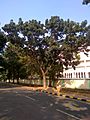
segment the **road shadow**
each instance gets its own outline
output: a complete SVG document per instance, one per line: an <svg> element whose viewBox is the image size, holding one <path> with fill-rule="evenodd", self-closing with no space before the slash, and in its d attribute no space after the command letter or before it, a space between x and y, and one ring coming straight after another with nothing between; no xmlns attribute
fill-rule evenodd
<svg viewBox="0 0 90 120"><path fill-rule="evenodd" d="M9 83L4 83L0 82L0 89L5 88L11 88L16 87L20 87L21 85Z"/></svg>

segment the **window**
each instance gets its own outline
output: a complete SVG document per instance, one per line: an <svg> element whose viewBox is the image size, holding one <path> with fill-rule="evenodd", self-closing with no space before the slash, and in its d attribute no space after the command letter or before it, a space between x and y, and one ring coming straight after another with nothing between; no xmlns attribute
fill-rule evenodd
<svg viewBox="0 0 90 120"><path fill-rule="evenodd" d="M81 72L81 78L83 78L83 72Z"/></svg>
<svg viewBox="0 0 90 120"><path fill-rule="evenodd" d="M66 72L65 74L65 79L66 77Z"/></svg>
<svg viewBox="0 0 90 120"><path fill-rule="evenodd" d="M80 63L84 63L84 60L83 60L81 61L80 62Z"/></svg>
<svg viewBox="0 0 90 120"><path fill-rule="evenodd" d="M69 79L71 77L69 72Z"/></svg>
<svg viewBox="0 0 90 120"><path fill-rule="evenodd" d="M76 72L76 78L78 78L78 74Z"/></svg>
<svg viewBox="0 0 90 120"><path fill-rule="evenodd" d="M67 79L68 77L68 72L67 74Z"/></svg>
<svg viewBox="0 0 90 120"><path fill-rule="evenodd" d="M84 78L86 78L86 75L84 71Z"/></svg>
<svg viewBox="0 0 90 120"><path fill-rule="evenodd" d="M90 60L86 60L86 62L90 62Z"/></svg>
<svg viewBox="0 0 90 120"><path fill-rule="evenodd" d="M80 71L78 74L78 75L80 79Z"/></svg>
<svg viewBox="0 0 90 120"><path fill-rule="evenodd" d="M90 78L90 72L88 72L88 78Z"/></svg>
<svg viewBox="0 0 90 120"><path fill-rule="evenodd" d="M72 77L72 72L71 74L71 79Z"/></svg>

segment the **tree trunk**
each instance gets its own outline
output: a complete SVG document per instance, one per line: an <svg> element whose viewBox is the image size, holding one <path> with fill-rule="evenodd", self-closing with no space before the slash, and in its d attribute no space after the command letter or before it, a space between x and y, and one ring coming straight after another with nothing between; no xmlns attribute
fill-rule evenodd
<svg viewBox="0 0 90 120"><path fill-rule="evenodd" d="M13 79L13 84L14 82L14 77Z"/></svg>
<svg viewBox="0 0 90 120"><path fill-rule="evenodd" d="M19 84L19 72L18 70L16 76L17 84Z"/></svg>
<svg viewBox="0 0 90 120"><path fill-rule="evenodd" d="M41 68L42 75L43 79L43 87L46 88L46 75L43 69Z"/></svg>
<svg viewBox="0 0 90 120"><path fill-rule="evenodd" d="M52 81L53 80L49 80L49 87L53 86L51 85Z"/></svg>
<svg viewBox="0 0 90 120"><path fill-rule="evenodd" d="M46 77L44 72L43 75L43 87L46 88Z"/></svg>
<svg viewBox="0 0 90 120"><path fill-rule="evenodd" d="M17 78L17 84L19 84L19 78Z"/></svg>
<svg viewBox="0 0 90 120"><path fill-rule="evenodd" d="M14 80L13 78L13 82L14 84Z"/></svg>
<svg viewBox="0 0 90 120"><path fill-rule="evenodd" d="M9 82L10 84L10 80L9 78Z"/></svg>

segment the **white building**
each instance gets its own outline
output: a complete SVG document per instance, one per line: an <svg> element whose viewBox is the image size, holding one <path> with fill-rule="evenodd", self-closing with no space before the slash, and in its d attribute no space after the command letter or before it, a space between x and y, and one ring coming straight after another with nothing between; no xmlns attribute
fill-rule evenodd
<svg viewBox="0 0 90 120"><path fill-rule="evenodd" d="M88 51L88 56L86 56L82 51L80 54L80 63L78 66L77 65L75 70L71 67L69 67L69 69L64 71L63 75L65 80L64 79L64 83L65 87L70 88L81 88L90 89L90 51ZM90 50L90 47L88 47L88 50Z"/></svg>

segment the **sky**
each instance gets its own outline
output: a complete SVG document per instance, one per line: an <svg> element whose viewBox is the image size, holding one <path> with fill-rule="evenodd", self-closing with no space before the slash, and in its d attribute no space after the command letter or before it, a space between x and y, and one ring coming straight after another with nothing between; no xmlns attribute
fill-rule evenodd
<svg viewBox="0 0 90 120"><path fill-rule="evenodd" d="M58 16L63 19L66 20L69 18L69 19L77 22L81 22L85 20L89 21L88 22L89 25L90 23L90 5L82 5L82 1L84 0L1 0L0 3L0 27L4 26L4 25L9 23L12 18L17 24L19 18L22 18L24 22L25 21L26 21L34 19L42 22L43 24L46 19L50 19L51 16Z"/></svg>

